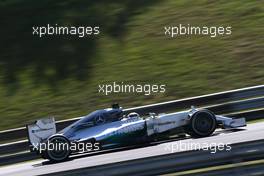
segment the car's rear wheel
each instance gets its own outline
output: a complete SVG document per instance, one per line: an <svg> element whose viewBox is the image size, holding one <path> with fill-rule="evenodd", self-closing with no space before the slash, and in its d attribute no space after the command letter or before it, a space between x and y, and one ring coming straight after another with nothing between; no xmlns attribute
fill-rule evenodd
<svg viewBox="0 0 264 176"><path fill-rule="evenodd" d="M214 114L208 110L201 110L196 112L191 116L190 122L187 128L189 134L193 137L205 137L209 136L215 131L217 124L216 118Z"/></svg>
<svg viewBox="0 0 264 176"><path fill-rule="evenodd" d="M71 152L70 151L70 144L68 140L68 139L63 136L52 136L48 141L48 146L49 146L46 152L46 155L48 159L54 162L58 162L66 160L69 156Z"/></svg>

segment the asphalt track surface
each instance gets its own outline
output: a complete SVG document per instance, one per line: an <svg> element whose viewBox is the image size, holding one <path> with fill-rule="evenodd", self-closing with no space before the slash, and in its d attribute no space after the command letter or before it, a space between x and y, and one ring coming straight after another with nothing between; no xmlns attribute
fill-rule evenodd
<svg viewBox="0 0 264 176"><path fill-rule="evenodd" d="M60 172L61 171L66 171L88 167L101 165L143 158L162 155L167 154L174 152L179 152L184 151L191 150L191 148L185 146L190 146L193 144L204 147L210 145L212 146L216 144L219 145L226 145L244 142L257 140L264 139L264 121L259 123L250 124L246 127L244 127L237 130L220 130L216 131L214 135L209 137L196 139L187 138L187 139L176 140L153 144L154 145L139 148L135 148L127 150L118 151L96 155L91 156L87 154L73 157L72 160L60 163L50 163L42 159L20 163L2 167L0 167L0 176L14 175L15 176L24 176L37 175Z"/></svg>

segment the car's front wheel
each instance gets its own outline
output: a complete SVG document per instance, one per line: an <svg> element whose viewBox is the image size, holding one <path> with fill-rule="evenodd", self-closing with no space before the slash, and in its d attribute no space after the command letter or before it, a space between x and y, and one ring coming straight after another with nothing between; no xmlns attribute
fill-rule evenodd
<svg viewBox="0 0 264 176"><path fill-rule="evenodd" d="M190 122L187 128L189 134L193 137L205 137L209 136L215 131L217 124L216 118L214 114L211 112L207 110L202 110L195 112L191 117Z"/></svg>

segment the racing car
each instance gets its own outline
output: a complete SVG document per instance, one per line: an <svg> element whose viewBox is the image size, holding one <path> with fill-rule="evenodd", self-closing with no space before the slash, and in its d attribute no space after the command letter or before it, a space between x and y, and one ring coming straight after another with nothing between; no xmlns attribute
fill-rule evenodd
<svg viewBox="0 0 264 176"><path fill-rule="evenodd" d="M133 145L139 144L150 143L169 132L173 134L184 133L189 135L194 138L205 137L209 136L214 133L215 129L220 127L226 129L246 126L246 122L244 118L235 119L215 114L209 110L205 109L199 109L192 107L190 110L165 114L161 114L149 113L149 115L143 117L134 111L126 115L123 110L117 103L110 108L95 111L85 116L58 132L56 132L56 126L54 118L50 118L40 119L31 124L27 125L29 142L31 151L40 154L42 158L55 162L63 161L68 159L70 155L90 151L94 151ZM81 145L83 149L79 149Z"/></svg>

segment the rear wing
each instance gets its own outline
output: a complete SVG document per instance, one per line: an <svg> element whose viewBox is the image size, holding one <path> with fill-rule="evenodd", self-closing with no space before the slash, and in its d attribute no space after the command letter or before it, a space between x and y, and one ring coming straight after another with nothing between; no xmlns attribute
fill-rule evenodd
<svg viewBox="0 0 264 176"><path fill-rule="evenodd" d="M51 118L46 118L40 119L31 124L27 125L28 136L28 140L30 145L30 150L33 151L39 148L41 143L43 143L52 135L56 133L56 127L55 120L52 116Z"/></svg>

